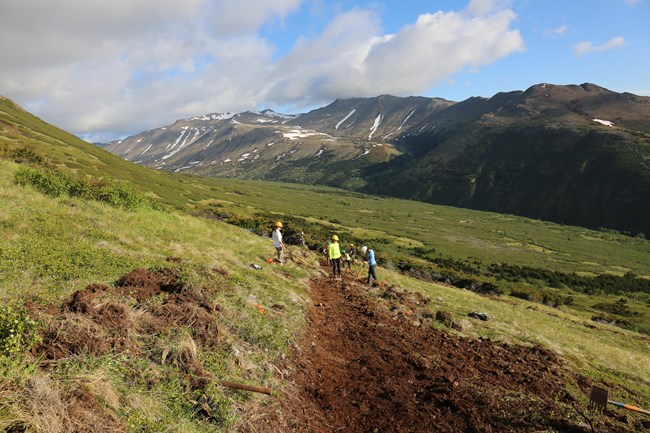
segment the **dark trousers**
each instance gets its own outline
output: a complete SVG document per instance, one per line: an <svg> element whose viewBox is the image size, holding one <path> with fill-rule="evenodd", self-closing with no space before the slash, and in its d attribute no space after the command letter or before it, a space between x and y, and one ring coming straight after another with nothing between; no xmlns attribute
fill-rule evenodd
<svg viewBox="0 0 650 433"><path fill-rule="evenodd" d="M367 284L370 284L371 280L371 277L375 279L376 280L378 280L376 273L376 265L369 265L368 271L368 275Z"/></svg>
<svg viewBox="0 0 650 433"><path fill-rule="evenodd" d="M341 258L337 258L335 259L331 259L331 262L333 271L333 275L336 276L338 272L339 277L341 274Z"/></svg>

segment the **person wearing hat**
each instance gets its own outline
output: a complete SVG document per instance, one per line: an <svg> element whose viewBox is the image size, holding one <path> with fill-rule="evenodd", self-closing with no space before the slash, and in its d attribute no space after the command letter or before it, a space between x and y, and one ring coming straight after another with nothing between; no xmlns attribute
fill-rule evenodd
<svg viewBox="0 0 650 433"><path fill-rule="evenodd" d="M354 263L356 257L356 253L357 251L355 246L352 242L348 250L351 260L351 262Z"/></svg>
<svg viewBox="0 0 650 433"><path fill-rule="evenodd" d="M338 279L342 278L341 275L341 254L340 247L338 241L339 239L337 235L332 235L332 241L329 246L329 258L332 265L333 273L333 277Z"/></svg>
<svg viewBox="0 0 650 433"><path fill-rule="evenodd" d="M342 255L343 265L344 270L347 265L348 271L349 272L351 272L351 257L348 251L344 250L341 251Z"/></svg>
<svg viewBox="0 0 650 433"><path fill-rule="evenodd" d="M369 266L368 271L367 284L371 284L371 278L373 278L377 281L378 280L377 276L376 271L377 262L376 262L374 250L364 245L361 249L363 255L367 256L366 260Z"/></svg>
<svg viewBox="0 0 650 433"><path fill-rule="evenodd" d="M282 255L284 247L282 234L281 230L283 226L281 222L277 221L274 225L274 228L272 236L273 246L275 247L277 256L275 261L282 264Z"/></svg>

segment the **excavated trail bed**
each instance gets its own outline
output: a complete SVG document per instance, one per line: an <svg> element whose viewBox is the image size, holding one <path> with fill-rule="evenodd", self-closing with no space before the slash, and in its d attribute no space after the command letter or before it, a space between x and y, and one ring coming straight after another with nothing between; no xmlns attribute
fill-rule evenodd
<svg viewBox="0 0 650 433"><path fill-rule="evenodd" d="M426 326L426 320L433 320L423 307L429 302L420 295L383 286L370 288L346 276L343 281L332 281L325 277L312 280L311 293L312 301L305 333L293 348L293 354L282 368L288 384L280 397L247 416L242 432L468 432L591 432L591 428L578 412L580 405L566 390L566 382L581 383L585 389L589 385L574 377L555 354L541 347L526 347L458 336ZM635 431L601 424L597 427L599 432Z"/></svg>

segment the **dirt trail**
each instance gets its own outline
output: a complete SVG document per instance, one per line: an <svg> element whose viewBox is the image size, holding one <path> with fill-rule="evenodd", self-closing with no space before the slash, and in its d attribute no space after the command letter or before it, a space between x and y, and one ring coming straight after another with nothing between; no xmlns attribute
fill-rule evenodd
<svg viewBox="0 0 650 433"><path fill-rule="evenodd" d="M284 387L279 396L251 400L250 406L242 411L240 433L422 432L475 433L544 432L587 433L592 431L573 405L575 399L566 392L565 384L571 383L585 391L591 384L569 372L558 356L540 347L513 346L480 339L469 339L432 329L429 325L433 318L428 298L398 287L379 286L371 288L356 281L348 273L342 281L331 281L326 276L311 280L311 301L304 333L293 347L291 356L277 370ZM44 324L41 341L31 349L46 370L71 357L123 353L160 358L156 352L142 353L144 340L157 335L173 335L173 329L187 327L195 340L205 351L219 344L219 306L209 301L211 294L204 290L185 290L179 278L179 269L154 272L138 268L123 277L113 286L91 285L75 293L58 306L29 305L30 314ZM128 431L127 426L99 403L101 396L89 393L82 382L63 393L62 420L77 432ZM203 390L214 380L197 357L178 354L173 361L188 384L188 393ZM601 420L595 431L602 433L645 431L650 425L640 421L633 426L624 415L614 415Z"/></svg>
<svg viewBox="0 0 650 433"><path fill-rule="evenodd" d="M307 329L294 348L293 355L283 367L288 383L281 396L266 406L249 415L240 432L450 432L591 432L589 426L572 406L573 398L565 390L565 383L575 380L556 355L540 347L527 347L501 344L485 340L464 338L430 328L426 323L430 316L423 308L428 301L421 296L395 288L379 286L372 289L348 277L341 282L323 278L313 280L311 289L312 305L309 311ZM635 431L601 426L599 432Z"/></svg>

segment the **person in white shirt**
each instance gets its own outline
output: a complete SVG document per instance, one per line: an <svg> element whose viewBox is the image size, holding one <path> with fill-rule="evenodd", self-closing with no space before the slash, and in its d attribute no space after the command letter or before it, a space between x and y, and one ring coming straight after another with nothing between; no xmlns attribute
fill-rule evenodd
<svg viewBox="0 0 650 433"><path fill-rule="evenodd" d="M282 264L282 255L284 247L282 234L281 230L283 226L281 222L277 221L274 225L274 228L272 236L273 246L275 247L277 256L275 261Z"/></svg>

